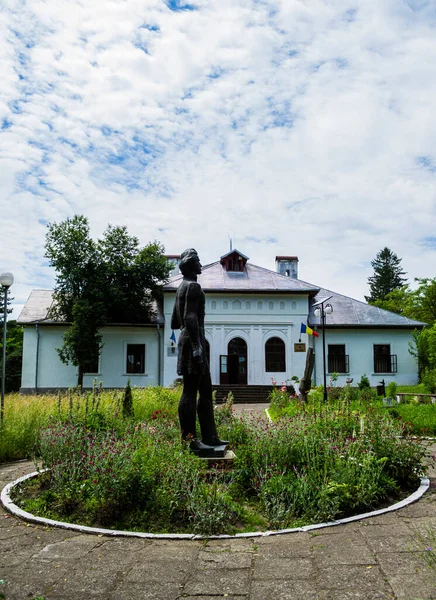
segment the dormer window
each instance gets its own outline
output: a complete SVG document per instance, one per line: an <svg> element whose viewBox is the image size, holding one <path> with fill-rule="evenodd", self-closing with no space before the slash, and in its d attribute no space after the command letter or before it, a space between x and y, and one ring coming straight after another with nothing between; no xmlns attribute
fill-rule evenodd
<svg viewBox="0 0 436 600"><path fill-rule="evenodd" d="M237 250L234 250L221 257L220 262L225 268L227 272L243 272L248 258Z"/></svg>

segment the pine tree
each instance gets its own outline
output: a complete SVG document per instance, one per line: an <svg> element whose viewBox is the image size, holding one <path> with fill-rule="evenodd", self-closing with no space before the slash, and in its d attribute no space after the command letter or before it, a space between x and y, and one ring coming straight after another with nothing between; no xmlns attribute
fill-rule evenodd
<svg viewBox="0 0 436 600"><path fill-rule="evenodd" d="M375 259L370 262L374 270L374 275L368 278L368 283L370 287L370 296L365 296L366 302L371 303L385 299L387 295L396 289L403 287L407 279L401 276L406 275L402 269L400 264L402 259L398 258L396 254L392 252L389 248L386 247L377 254Z"/></svg>

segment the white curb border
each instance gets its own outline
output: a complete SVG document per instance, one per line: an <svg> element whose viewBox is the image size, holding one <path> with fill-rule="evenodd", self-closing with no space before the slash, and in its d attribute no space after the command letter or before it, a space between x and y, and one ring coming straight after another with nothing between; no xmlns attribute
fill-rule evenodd
<svg viewBox="0 0 436 600"><path fill-rule="evenodd" d="M191 534L157 534L96 528L52 520L36 516L21 509L11 500L10 494L14 487L27 480L37 477L41 472L33 472L18 479L6 485L1 492L0 499L5 509L15 516L32 523L48 526L52 526L85 533L115 537L133 537L137 538L178 540L227 539L262 537L298 532L305 532L349 523L391 512L398 510L420 499L430 486L429 478L422 478L419 488L408 497L389 507L358 515L325 523L303 526L303 527L262 532L253 532L230 535L225 534L212 536L206 536Z"/></svg>

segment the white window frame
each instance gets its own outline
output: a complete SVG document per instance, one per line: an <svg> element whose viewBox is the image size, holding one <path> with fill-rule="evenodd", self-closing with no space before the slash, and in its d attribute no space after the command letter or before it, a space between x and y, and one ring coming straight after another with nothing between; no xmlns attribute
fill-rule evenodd
<svg viewBox="0 0 436 600"><path fill-rule="evenodd" d="M123 371L123 375L129 377L140 377L147 376L147 355L148 357L147 348L147 344L144 342L140 342L136 341L125 341L124 344L123 360L124 362ZM137 346L142 345L144 348L144 372L136 373L127 373L127 354L129 345L135 345Z"/></svg>

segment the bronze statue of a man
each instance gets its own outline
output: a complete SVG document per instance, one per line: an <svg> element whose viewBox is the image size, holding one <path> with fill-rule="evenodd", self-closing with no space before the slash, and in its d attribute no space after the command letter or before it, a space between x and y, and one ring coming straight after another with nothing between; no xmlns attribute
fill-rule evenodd
<svg viewBox="0 0 436 600"><path fill-rule="evenodd" d="M178 375L183 376L183 390L178 410L180 424L183 439L190 441L190 450L198 454L206 456L213 455L215 448L229 443L219 439L216 428L212 398L212 385L209 367L206 356L206 343L204 330L205 308L205 295L200 285L197 281L197 277L201 272L201 262L195 249L187 249L182 253L179 268L183 275L183 280L177 291L171 322L172 329L181 329L178 341L178 356L177 371ZM201 440L197 439L196 424L197 413L201 431Z"/></svg>

